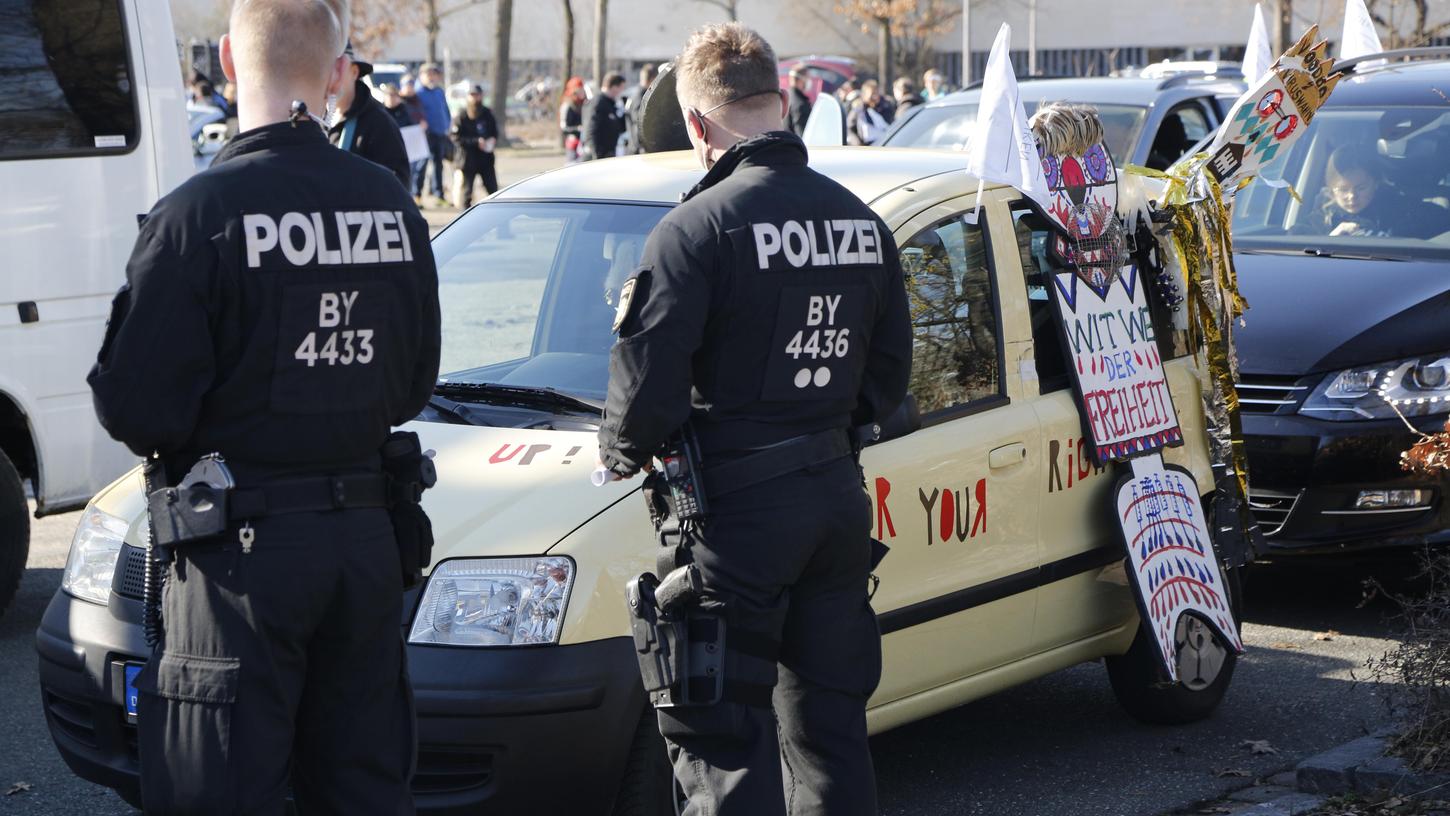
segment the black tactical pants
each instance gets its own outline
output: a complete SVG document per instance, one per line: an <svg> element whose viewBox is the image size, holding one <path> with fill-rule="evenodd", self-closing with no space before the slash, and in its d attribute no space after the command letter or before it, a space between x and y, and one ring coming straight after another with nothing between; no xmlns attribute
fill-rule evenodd
<svg viewBox="0 0 1450 816"><path fill-rule="evenodd" d="M726 618L726 701L713 706L669 708L657 712L661 733L667 739L676 777L689 797L688 816L800 814L847 816L876 813L875 778L867 743L865 706L881 675L880 635L867 597L870 551L871 506L853 461L844 458L713 499L701 539L692 543L690 553L702 572L705 596L700 609ZM761 643L778 642L778 663L760 657ZM753 689L765 689L766 699L744 703ZM731 648L732 641L751 644L749 655Z"/></svg>
<svg viewBox="0 0 1450 816"><path fill-rule="evenodd" d="M235 528L219 541L179 546L163 593L165 640L137 680L142 793L147 814L281 814L290 787L300 813L357 814L413 814L409 785L415 745L412 703L400 633L402 591L397 551L387 512L379 508L276 516L254 521L255 541L244 553Z"/></svg>

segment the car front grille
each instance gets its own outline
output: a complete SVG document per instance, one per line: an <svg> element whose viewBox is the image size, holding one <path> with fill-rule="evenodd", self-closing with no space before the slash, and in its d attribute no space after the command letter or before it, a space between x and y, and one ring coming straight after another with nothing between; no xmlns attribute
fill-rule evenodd
<svg viewBox="0 0 1450 816"><path fill-rule="evenodd" d="M122 547L113 580L113 588L118 596L139 600L144 597L144 590L146 567L146 550L126 544Z"/></svg>
<svg viewBox="0 0 1450 816"><path fill-rule="evenodd" d="M1289 519L1303 491L1287 492L1255 487L1250 486L1248 493L1248 501L1253 515L1265 537L1272 537L1281 531Z"/></svg>
<svg viewBox="0 0 1450 816"><path fill-rule="evenodd" d="M1243 375L1237 385L1240 405L1243 411L1249 413L1268 413L1287 412L1299 404L1305 396L1310 386L1297 384L1297 379L1292 377L1278 377L1262 375Z"/></svg>

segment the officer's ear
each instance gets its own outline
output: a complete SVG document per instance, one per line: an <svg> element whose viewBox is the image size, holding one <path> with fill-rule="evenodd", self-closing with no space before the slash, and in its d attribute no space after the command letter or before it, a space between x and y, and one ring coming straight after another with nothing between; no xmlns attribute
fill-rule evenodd
<svg viewBox="0 0 1450 816"><path fill-rule="evenodd" d="M232 44L228 34L222 34L219 43L219 58L223 73L229 82L236 83L236 74L234 56L232 50Z"/></svg>
<svg viewBox="0 0 1450 816"><path fill-rule="evenodd" d="M781 107L780 118L783 120L789 115L789 94L783 89L779 91Z"/></svg>
<svg viewBox="0 0 1450 816"><path fill-rule="evenodd" d="M327 88L326 95L331 96L339 94L343 85L348 68L351 63L347 56L343 55L339 55L335 59L331 70L331 74Z"/></svg>

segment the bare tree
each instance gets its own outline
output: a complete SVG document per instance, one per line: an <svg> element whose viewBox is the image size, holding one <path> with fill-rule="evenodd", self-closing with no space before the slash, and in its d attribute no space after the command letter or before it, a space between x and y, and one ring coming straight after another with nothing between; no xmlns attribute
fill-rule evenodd
<svg viewBox="0 0 1450 816"><path fill-rule="evenodd" d="M445 0L423 0L424 21L427 38L428 62L439 63L438 42L442 21L448 17L475 6L481 5L489 0L456 0L450 5L444 5ZM399 6L405 4L393 4Z"/></svg>
<svg viewBox="0 0 1450 816"><path fill-rule="evenodd" d="M929 60L931 52L930 42L935 36L952 28L961 14L960 0L844 0L835 6L836 12L859 24L863 32L877 34L877 73L884 92L889 93L891 80L898 69L898 45L903 56L906 72L913 75Z"/></svg>
<svg viewBox="0 0 1450 816"><path fill-rule="evenodd" d="M601 93L607 56L606 51L607 16L608 0L596 0L595 6L594 35L592 69L594 80Z"/></svg>
<svg viewBox="0 0 1450 816"><path fill-rule="evenodd" d="M715 6L726 12L729 21L735 22L739 19L738 12L739 0L696 0L700 2Z"/></svg>
<svg viewBox="0 0 1450 816"><path fill-rule="evenodd" d="M494 57L492 83L492 99L496 115L498 145L506 143L506 126L508 101L511 97L510 86L510 52L513 0L497 0L494 40Z"/></svg>
<svg viewBox="0 0 1450 816"><path fill-rule="evenodd" d="M572 75L575 55L575 32L576 28L575 17L572 5L572 0L561 0L564 17L564 42L563 75L561 84L567 84L568 80Z"/></svg>
<svg viewBox="0 0 1450 816"><path fill-rule="evenodd" d="M1431 0L1368 0L1367 4L1371 17L1379 28L1386 34L1383 43L1387 49L1406 48L1425 46L1440 38L1450 37L1450 13L1441 13L1439 22L1432 20L1430 13ZM1445 3L1437 1L1433 3L1439 9L1446 9Z"/></svg>
<svg viewBox="0 0 1450 816"><path fill-rule="evenodd" d="M351 0L351 29L350 36L356 50L364 56L376 58L383 56L394 38L415 30L424 23L423 8L414 5L398 4L389 0Z"/></svg>

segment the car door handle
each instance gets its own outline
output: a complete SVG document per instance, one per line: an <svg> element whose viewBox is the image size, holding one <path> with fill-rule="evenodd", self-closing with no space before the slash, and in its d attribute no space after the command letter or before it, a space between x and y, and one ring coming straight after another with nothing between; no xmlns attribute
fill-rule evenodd
<svg viewBox="0 0 1450 816"><path fill-rule="evenodd" d="M988 461L990 469L998 469L1013 466L1025 461L1027 454L1025 443L1017 442L996 448L990 451Z"/></svg>

